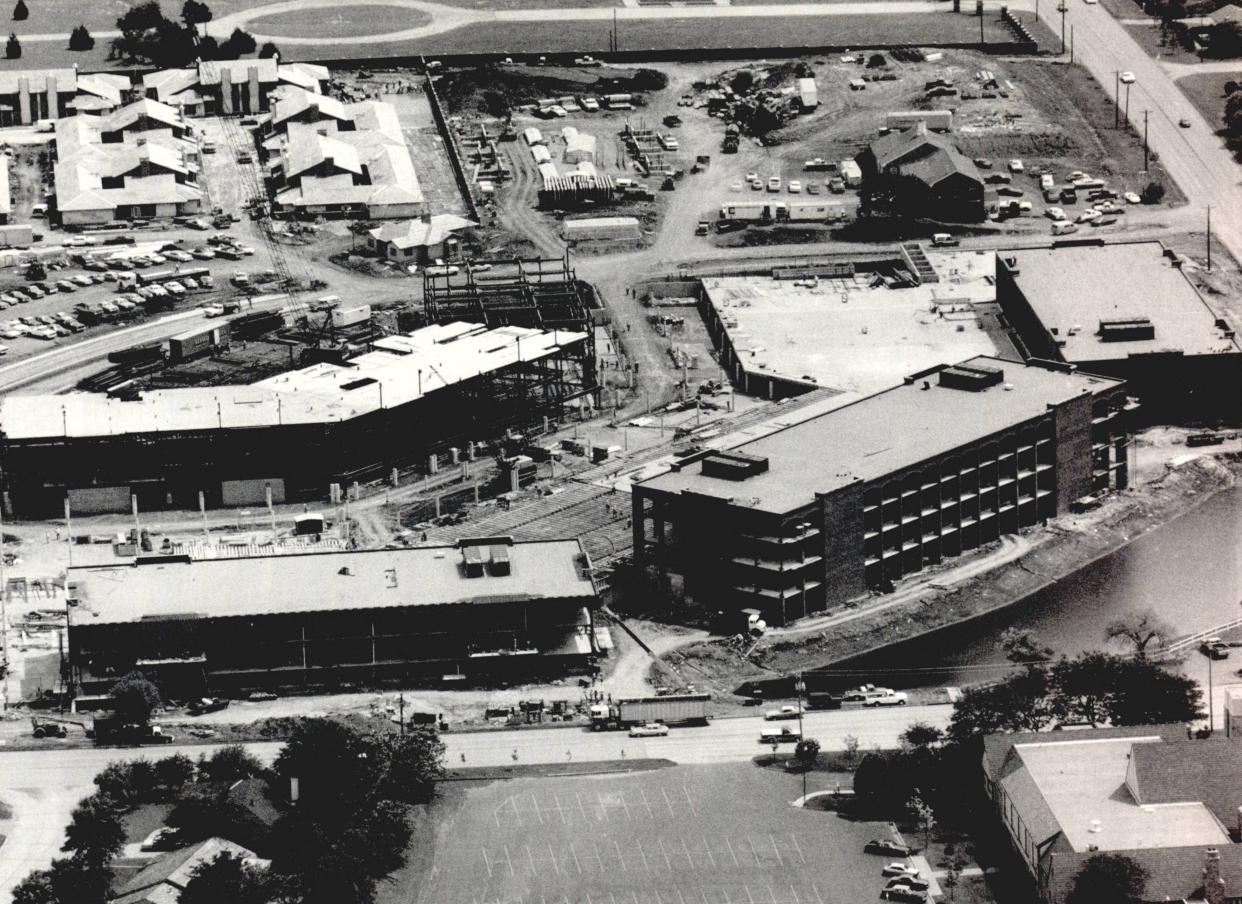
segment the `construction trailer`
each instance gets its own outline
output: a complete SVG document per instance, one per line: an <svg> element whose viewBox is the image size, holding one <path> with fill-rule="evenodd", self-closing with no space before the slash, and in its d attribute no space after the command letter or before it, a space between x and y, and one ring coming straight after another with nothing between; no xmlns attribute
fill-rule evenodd
<svg viewBox="0 0 1242 904"><path fill-rule="evenodd" d="M813 78L799 78L797 84L800 106L803 111L808 112L817 108L819 103L816 83Z"/></svg>

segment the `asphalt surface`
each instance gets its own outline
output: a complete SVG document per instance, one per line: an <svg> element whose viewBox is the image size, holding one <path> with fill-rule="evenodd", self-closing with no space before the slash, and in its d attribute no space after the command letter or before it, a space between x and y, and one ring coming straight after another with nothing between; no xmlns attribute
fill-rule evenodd
<svg viewBox="0 0 1242 904"><path fill-rule="evenodd" d="M796 722L766 722L759 716L718 720L701 727L675 728L664 738L630 738L625 731L594 732L578 726L444 735L448 767L578 762L654 757L686 764L744 762L771 749L758 741L763 727L796 726ZM138 749L74 749L1 752L0 757L0 798L14 809L14 820L6 829L7 838L0 848L0 901L8 899L14 886L31 870L46 867L59 852L70 813L79 800L92 792L93 778L108 762L141 756L155 759L181 751L193 757L218 749L220 745L172 745ZM803 733L820 741L825 750L843 749L847 735L857 738L861 750L897 747L900 733L917 721L945 727L952 707L941 705L868 710L856 708L806 714ZM246 744L257 757L270 764L281 747L277 742Z"/></svg>

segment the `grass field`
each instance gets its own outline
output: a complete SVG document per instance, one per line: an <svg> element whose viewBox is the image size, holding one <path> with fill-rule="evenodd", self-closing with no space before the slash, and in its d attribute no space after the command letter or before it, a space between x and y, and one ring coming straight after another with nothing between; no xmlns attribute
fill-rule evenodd
<svg viewBox="0 0 1242 904"><path fill-rule="evenodd" d="M586 904L677 904L706 901L715 904L828 904L833 901L873 901L882 887L881 859L860 853L865 840L885 834L884 826L843 821L834 815L789 807L789 802L801 794L801 777L743 765L678 767L651 772L584 777L558 777L456 785L436 809L434 852L427 857L428 838L416 839L417 859L380 890L380 904L519 904L571 901Z"/></svg>
<svg viewBox="0 0 1242 904"><path fill-rule="evenodd" d="M625 23L620 30L620 50L722 47L732 48L818 45L860 47L882 44L912 44L929 45L978 41L978 19L946 12L917 15L835 16L812 20L806 18L750 20L742 26L734 20L659 20ZM281 49L287 59L314 59L336 53L346 58L413 54L571 52L607 52L611 22L561 22L494 25L478 24L418 41L335 46L331 48L289 46ZM999 20L985 19L985 39L996 42L1012 40L1011 35Z"/></svg>
<svg viewBox="0 0 1242 904"><path fill-rule="evenodd" d="M1200 112L1214 130L1224 128L1222 119L1225 103L1224 83L1231 80L1242 82L1242 63L1237 71L1232 73L1207 73L1188 76L1177 80L1177 86L1187 98Z"/></svg>
<svg viewBox="0 0 1242 904"><path fill-rule="evenodd" d="M249 30L278 37L311 37L330 34L341 37L376 34L423 26L431 21L431 15L412 9L381 5L364 5L341 8L313 8L270 15L250 20Z"/></svg>

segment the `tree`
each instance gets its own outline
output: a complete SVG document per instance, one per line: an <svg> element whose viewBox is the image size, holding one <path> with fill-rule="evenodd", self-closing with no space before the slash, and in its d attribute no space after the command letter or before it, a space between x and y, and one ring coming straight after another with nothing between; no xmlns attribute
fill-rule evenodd
<svg viewBox="0 0 1242 904"><path fill-rule="evenodd" d="M144 758L131 761L119 761L110 763L95 777L94 782L100 794L117 804L130 805L154 799L158 782L153 764Z"/></svg>
<svg viewBox="0 0 1242 904"><path fill-rule="evenodd" d="M1203 52L1203 56L1218 59L1229 59L1242 56L1242 23L1230 21L1211 26L1210 35L1207 47Z"/></svg>
<svg viewBox="0 0 1242 904"><path fill-rule="evenodd" d="M178 899L181 904L219 904L224 901L233 904L267 904L270 898L265 872L246 864L242 858L230 852L223 852L211 861L198 864L193 870L189 881Z"/></svg>
<svg viewBox="0 0 1242 904"><path fill-rule="evenodd" d="M235 28L231 35L219 48L219 56L223 59L235 59L255 51L257 46L254 37L240 28Z"/></svg>
<svg viewBox="0 0 1242 904"><path fill-rule="evenodd" d="M115 22L121 34L111 44L110 58L125 61L145 61L159 66L172 67L180 66L197 58L211 58L198 43L194 28L168 19L164 16L156 0L150 1L130 8Z"/></svg>
<svg viewBox="0 0 1242 904"><path fill-rule="evenodd" d="M15 33L11 33L6 46L6 59L19 59L22 54L22 50L20 42Z"/></svg>
<svg viewBox="0 0 1242 904"><path fill-rule="evenodd" d="M186 0L183 6L181 16L182 20L188 27L193 28L198 25L210 22L213 18L213 13L207 5L199 0Z"/></svg>
<svg viewBox="0 0 1242 904"><path fill-rule="evenodd" d="M1224 83L1223 90L1225 95L1228 96L1232 95L1239 90L1239 83L1234 80L1228 80Z"/></svg>
<svg viewBox="0 0 1242 904"><path fill-rule="evenodd" d="M209 757L202 757L197 768L205 780L231 782L263 774L265 770L261 761L240 744L232 744L217 750Z"/></svg>
<svg viewBox="0 0 1242 904"><path fill-rule="evenodd" d="M162 704L158 688L140 672L134 671L121 678L112 688L109 693L116 716L124 721L145 724L149 721L154 710Z"/></svg>
<svg viewBox="0 0 1242 904"><path fill-rule="evenodd" d="M1149 874L1147 870L1131 858L1118 854L1097 854L1086 861L1074 877L1072 888L1066 898L1066 904L1135 904L1142 900Z"/></svg>
<svg viewBox="0 0 1242 904"><path fill-rule="evenodd" d="M942 730L925 722L914 722L899 737L903 749L911 751L925 751L938 746L943 742L946 733Z"/></svg>
<svg viewBox="0 0 1242 904"><path fill-rule="evenodd" d="M89 904L93 902L103 902L108 896L108 886L111 874L107 868L91 864L76 856L54 859L49 869L32 871L12 891L12 904Z"/></svg>
<svg viewBox="0 0 1242 904"><path fill-rule="evenodd" d="M480 96L480 102L485 114L500 119L507 119L511 114L511 107L508 99L503 92L495 90L484 90Z"/></svg>
<svg viewBox="0 0 1242 904"><path fill-rule="evenodd" d="M1110 623L1105 630L1107 640L1119 640L1127 642L1133 649L1135 656L1141 659L1145 658L1147 647L1155 640L1159 646L1167 642L1176 631L1152 610L1147 609L1131 613Z"/></svg>
<svg viewBox="0 0 1242 904"><path fill-rule="evenodd" d="M802 768L808 770L814 766L817 761L821 748L819 742L814 739L804 738L797 743L795 750L795 759Z"/></svg>
<svg viewBox="0 0 1242 904"><path fill-rule="evenodd" d="M104 867L120 850L124 843L125 834L115 808L115 802L99 793L83 799L72 813L71 820L66 829L66 840L61 850L73 853L85 863Z"/></svg>
<svg viewBox="0 0 1242 904"><path fill-rule="evenodd" d="M742 69L735 74L730 83L730 88L738 95L742 95L751 91L755 86L755 80L753 72L748 69Z"/></svg>
<svg viewBox="0 0 1242 904"><path fill-rule="evenodd" d="M852 766L857 762L860 745L858 737L851 734L847 734L842 739L844 759L847 765Z"/></svg>
<svg viewBox="0 0 1242 904"><path fill-rule="evenodd" d="M916 789L907 802L907 809L911 817L923 835L923 846L926 851L930 844L930 833L935 824L935 817L933 809L927 804L920 790Z"/></svg>
<svg viewBox="0 0 1242 904"><path fill-rule="evenodd" d="M1158 204L1163 200L1166 190L1163 184L1158 182L1152 181L1147 184L1143 189L1141 193L1141 199L1144 204Z"/></svg>
<svg viewBox="0 0 1242 904"><path fill-rule="evenodd" d="M1088 652L1074 659L1062 658L1050 669L1049 676L1052 687L1052 707L1058 719L1064 722L1074 722L1098 725L1108 722L1111 696L1118 684L1120 659L1103 653Z"/></svg>
<svg viewBox="0 0 1242 904"><path fill-rule="evenodd" d="M1116 684L1107 702L1107 719L1113 725L1132 725L1193 722L1205 715L1201 709L1202 691L1194 680L1182 675L1168 671L1158 665L1145 660L1122 661L1115 672Z"/></svg>
<svg viewBox="0 0 1242 904"><path fill-rule="evenodd" d="M12 16L14 21L23 21L29 18L29 10L24 0L17 0Z"/></svg>
<svg viewBox="0 0 1242 904"><path fill-rule="evenodd" d="M966 689L955 703L948 733L950 739L959 743L991 733L1040 730L1050 724L1053 715L1048 706L1047 698L1049 690L1047 676L1042 669L1028 668L1004 679L996 684Z"/></svg>
<svg viewBox="0 0 1242 904"><path fill-rule="evenodd" d="M264 59L271 58L275 58L279 56L279 52L277 47L272 41L266 41L259 50L258 56Z"/></svg>
<svg viewBox="0 0 1242 904"><path fill-rule="evenodd" d="M178 753L159 760L153 765L157 784L166 791L174 791L193 780L196 769L194 762L187 755Z"/></svg>
<svg viewBox="0 0 1242 904"><path fill-rule="evenodd" d="M95 44L95 40L86 27L80 24L71 33L68 46L70 51L88 51L94 48Z"/></svg>
<svg viewBox="0 0 1242 904"><path fill-rule="evenodd" d="M855 795L860 798L879 798L884 796L889 789L890 768L887 758L878 753L869 753L863 757L854 773L854 785Z"/></svg>
<svg viewBox="0 0 1242 904"><path fill-rule="evenodd" d="M1052 649L1041 644L1033 632L1025 629L1007 628L1001 634L1001 646L1009 660L1017 664L1031 664L1046 661L1053 657Z"/></svg>

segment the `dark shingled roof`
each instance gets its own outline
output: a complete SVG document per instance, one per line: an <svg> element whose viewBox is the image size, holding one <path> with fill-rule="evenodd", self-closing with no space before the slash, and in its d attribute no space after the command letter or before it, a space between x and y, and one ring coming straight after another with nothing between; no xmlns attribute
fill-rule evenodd
<svg viewBox="0 0 1242 904"><path fill-rule="evenodd" d="M1242 746L1230 738L1219 737L1210 739L1167 741L1161 744L1138 744L1132 749L1133 767L1137 780L1139 803L1145 805L1196 801L1203 802L1226 827L1236 826L1242 799Z"/></svg>

